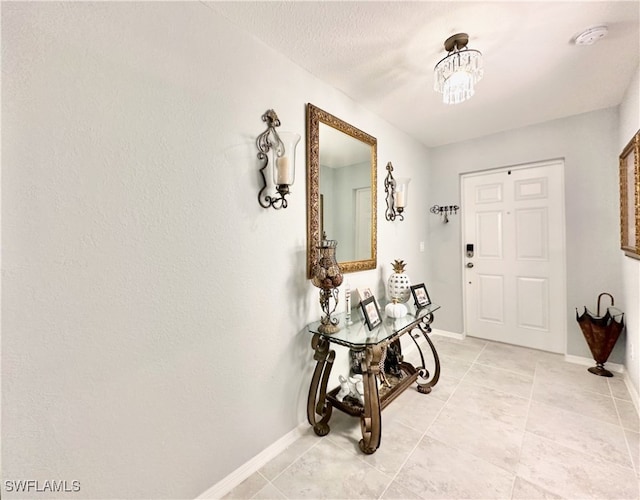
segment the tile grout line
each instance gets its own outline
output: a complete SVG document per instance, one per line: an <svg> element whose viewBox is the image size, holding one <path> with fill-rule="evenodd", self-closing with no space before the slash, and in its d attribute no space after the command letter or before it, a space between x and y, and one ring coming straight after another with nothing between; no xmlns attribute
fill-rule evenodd
<svg viewBox="0 0 640 500"><path fill-rule="evenodd" d="M586 393L585 397L588 397L592 400L610 400L614 405L614 409L616 412L617 422L610 421L600 416L587 415L588 418L623 428L621 424L620 417L615 404L615 398L611 397L611 394L605 394L580 387L578 390ZM538 403L574 414L584 416L582 413L576 410L562 406L560 406L553 402L552 402L542 400ZM572 386L561 384L557 384L563 389L568 389ZM535 379L534 381L534 387L535 385ZM533 396L531 400L534 400Z"/></svg>
<svg viewBox="0 0 640 500"><path fill-rule="evenodd" d="M590 415L584 415L581 413L544 402L540 402L543 406L547 405L557 409L585 417L589 419L611 425L612 426L619 427L623 434L627 448L628 457L631 464L631 470L635 472L633 459L630 451L629 444L615 401L616 400L607 381L607 385L610 392L609 396L613 401L615 410L618 417L618 425ZM552 439L545 436L529 432L529 433L540 439L546 440L571 451L585 455L589 455L585 451L563 444L558 444ZM621 464L604 459L607 463L620 468L627 469L629 468ZM592 391L586 391L603 397L607 397L603 394ZM539 360L536 364L536 370L534 373L534 386L535 384L535 374L536 376ZM550 491L546 487L533 483L541 487L546 491ZM532 393L529 410L533 401L533 391ZM527 416L527 424L529 420L529 413ZM525 428L525 434L528 432Z"/></svg>
<svg viewBox="0 0 640 500"><path fill-rule="evenodd" d="M544 436L530 433L538 439L542 440L569 451L570 452L581 455L587 457L593 457L594 455L588 452L576 449L561 443L558 443L551 438ZM609 461L608 459L604 458L600 455L596 455L599 459L605 462L610 467L626 471L630 471L635 474L635 470L632 465L631 467L623 465L619 463Z"/></svg>
<svg viewBox="0 0 640 500"><path fill-rule="evenodd" d="M298 455L285 467L272 479L267 478L260 470L256 471L259 475L266 479L270 485L274 487L278 492L282 494L284 498L289 499L289 497L274 484L274 481L278 479L282 474L293 466L296 462L310 451L320 444L322 441L318 435L318 441L303 452ZM254 498L264 487L257 492L251 497ZM302 439L301 435L298 439Z"/></svg>
<svg viewBox="0 0 640 500"><path fill-rule="evenodd" d="M254 472L267 481L267 484L265 485L253 494L250 498L253 499L265 488L268 486L272 486L273 487L286 498L288 498L276 487L273 484L267 477L258 470L258 471Z"/></svg>
<svg viewBox="0 0 640 500"><path fill-rule="evenodd" d="M497 370L502 371L520 376L524 376L528 375L524 372L521 372L502 367L489 364L478 361L474 361L474 364L476 364L480 366L491 368Z"/></svg>
<svg viewBox="0 0 640 500"><path fill-rule="evenodd" d="M519 476L519 472L522 459L522 455L524 447L524 441L527 434L527 428L529 423L531 408L533 401L534 389L540 360L537 360L535 366L528 400L527 411L525 422L520 444L516 469L513 482L511 494L512 500L515 490L516 481ZM537 486L541 486L535 483L528 481ZM549 491L543 487L543 491Z"/></svg>
<svg viewBox="0 0 640 500"><path fill-rule="evenodd" d="M396 479L409 460L432 426L442 413L444 409L457 390L460 384L482 352L486 349L488 343L485 342L484 346L476 356L465 373L463 375L454 389L440 409L436 414L429 425L422 434L408 454L406 458L396 472L387 486L378 498L381 499L391 485ZM415 493L412 489L408 491Z"/></svg>
<svg viewBox="0 0 640 500"><path fill-rule="evenodd" d="M391 485L396 479L424 438L429 429L440 415L447 403L445 402L435 416L425 431L421 434L419 439L417 439L415 444L407 454L405 459L392 477L389 483L378 498L381 499L384 495ZM408 490L414 493L416 493L412 490Z"/></svg>
<svg viewBox="0 0 640 500"><path fill-rule="evenodd" d="M640 470L640 466L635 463L632 452L631 447L630 440L627 433L627 430L624 425L620 413L616 399L612 394L613 403L618 417L619 423L625 442L627 450L628 457L634 471L638 476L638 470Z"/></svg>
<svg viewBox="0 0 640 500"><path fill-rule="evenodd" d="M392 477L391 480L378 498L381 499L389 488L392 485L415 451L424 437L435 420L438 418L449 399L450 399L451 395L450 395L436 414L432 421L422 434L421 434L419 439L417 439L415 444L408 453L405 459ZM427 341L423 340L422 339L421 345ZM437 346L436 349L437 352Z"/></svg>
<svg viewBox="0 0 640 500"><path fill-rule="evenodd" d="M404 471L407 475L412 472L406 467L411 458L432 429L445 410L449 410L456 409L448 405L452 404L452 400L461 390L461 384L466 379L468 384L474 382L465 378L471 376L471 372L474 367L484 366L503 371L507 373L519 373L496 366L484 364L480 360L481 355L486 351L491 351L491 343L486 341L471 362L469 359L456 358L464 361L464 364L470 363L466 371L462 365L463 370L457 370L461 374L459 379L452 389L450 394L444 399L435 398L442 402L442 406L433 413L433 417L429 419L429 423L425 430L421 432L413 427L409 424L402 422L396 422L403 427L401 428L414 429L416 438L415 443L407 442L409 450L404 458L400 454L401 465L399 465L395 473L381 471L377 466L366 461L362 456L355 454L354 456L362 463L383 474L387 481L377 498L381 499L392 490L394 482L401 487L418 496L425 493L416 485L408 486L398 481ZM518 488L518 478L546 492L554 494L563 494L561 493L555 493L555 489L549 490L546 484L542 485L528 477L524 478L519 476L519 472L525 470L522 465L523 455L523 445L528 436L535 437L544 441L577 453L581 455L588 454L583 450L556 443L552 437L546 437L527 430L532 422L532 409L534 401L539 406L543 406L548 404L552 407L562 411L565 411L581 415L582 413L548 403L544 399L539 401L536 397L536 393L535 389L537 382L541 382L541 389L546 390L548 385L543 382L547 379L543 369L544 360L540 358L535 360L535 365L528 396L524 396L527 400L524 428L521 437L520 446L515 468L509 491L507 482L505 485L505 498L513 499L515 494L522 491L522 484ZM632 429L626 430L623 424L623 416L626 416L624 405L630 402L622 398L615 398L611 381L607 379L607 394L582 388L588 393L605 397L608 395L610 400L613 399L614 407L617 418L617 425L612 422L605 421L591 415L582 415L589 418L605 422L622 430L624 436L627 454L631 465L630 470L634 472L634 476L640 478L640 473L631 453L633 447L631 441ZM324 438L318 438L314 443L301 453L296 453L290 463L274 476L273 480L269 480L263 473L258 470L258 476L265 480L266 484L260 488L257 492L253 493L250 498L255 498L269 485L276 489L270 493L280 495L286 500L298 498L297 496L289 497L273 483L294 465L299 463L300 459L321 443L325 441ZM333 444L337 445L340 449L345 450L351 453L353 450L347 447L344 442L341 444L331 439L331 436L327 436L329 441ZM617 469L629 469L628 466L610 462ZM458 449L464 453L484 459L480 456L463 449ZM420 417L424 413L416 413L416 416ZM624 446L620 450L622 453L625 448ZM561 488L560 484L553 487ZM417 491L411 489L415 486ZM508 498L506 495L510 490ZM632 402L633 409L636 409ZM455 376L451 378L455 381ZM442 444L447 444L439 440ZM423 340L422 345L426 342Z"/></svg>

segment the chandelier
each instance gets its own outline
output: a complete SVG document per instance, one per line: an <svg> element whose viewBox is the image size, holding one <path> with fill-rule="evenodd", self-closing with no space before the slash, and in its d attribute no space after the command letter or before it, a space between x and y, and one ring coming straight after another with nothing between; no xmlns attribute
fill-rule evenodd
<svg viewBox="0 0 640 500"><path fill-rule="evenodd" d="M434 90L443 94L443 104L455 104L463 102L473 96L475 84L480 81L483 75L482 54L477 50L466 48L469 38L466 33L459 33L450 37L445 41L444 46L448 54L435 65L435 75Z"/></svg>

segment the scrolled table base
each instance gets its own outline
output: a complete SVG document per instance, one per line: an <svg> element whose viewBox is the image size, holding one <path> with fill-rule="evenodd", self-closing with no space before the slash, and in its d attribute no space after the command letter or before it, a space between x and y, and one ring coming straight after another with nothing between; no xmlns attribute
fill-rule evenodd
<svg viewBox="0 0 640 500"><path fill-rule="evenodd" d="M313 374L307 401L307 413L308 421L313 427L315 433L319 436L324 436L328 434L330 430L328 423L332 412L333 407L328 401L326 397L327 384L335 356L335 351L329 349L329 341L317 334L312 337L312 347L315 351L314 358L316 361L316 366ZM320 419L316 418L320 415Z"/></svg>

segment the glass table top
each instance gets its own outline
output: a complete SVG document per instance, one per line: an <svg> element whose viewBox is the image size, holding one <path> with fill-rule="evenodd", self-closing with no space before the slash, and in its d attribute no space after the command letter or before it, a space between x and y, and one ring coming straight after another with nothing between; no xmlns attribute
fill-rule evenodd
<svg viewBox="0 0 640 500"><path fill-rule="evenodd" d="M321 322L317 321L308 325L308 331L312 334L317 334L332 342L352 347L364 347L368 345L376 345L394 336L411 325L417 324L421 318L432 313L441 307L434 303L418 309L412 304L406 303L408 314L400 318L388 318L384 312L385 303L380 303L381 324L370 331L364 320L360 306L353 308L351 312L351 324L347 325L344 312L331 316L339 320L340 331L330 334L318 332Z"/></svg>

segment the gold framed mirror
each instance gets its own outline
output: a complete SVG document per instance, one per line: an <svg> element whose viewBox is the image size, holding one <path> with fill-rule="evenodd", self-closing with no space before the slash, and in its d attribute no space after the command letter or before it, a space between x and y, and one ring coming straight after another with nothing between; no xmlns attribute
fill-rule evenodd
<svg viewBox="0 0 640 500"><path fill-rule="evenodd" d="M309 103L306 112L307 156L307 277L311 278L311 270L318 257L318 246L324 233L326 237L337 241L336 257L343 274L377 268L377 139L344 121Z"/></svg>
<svg viewBox="0 0 640 500"><path fill-rule="evenodd" d="M640 259L640 129L630 141L619 156L620 200L621 242L621 247L627 256Z"/></svg>

